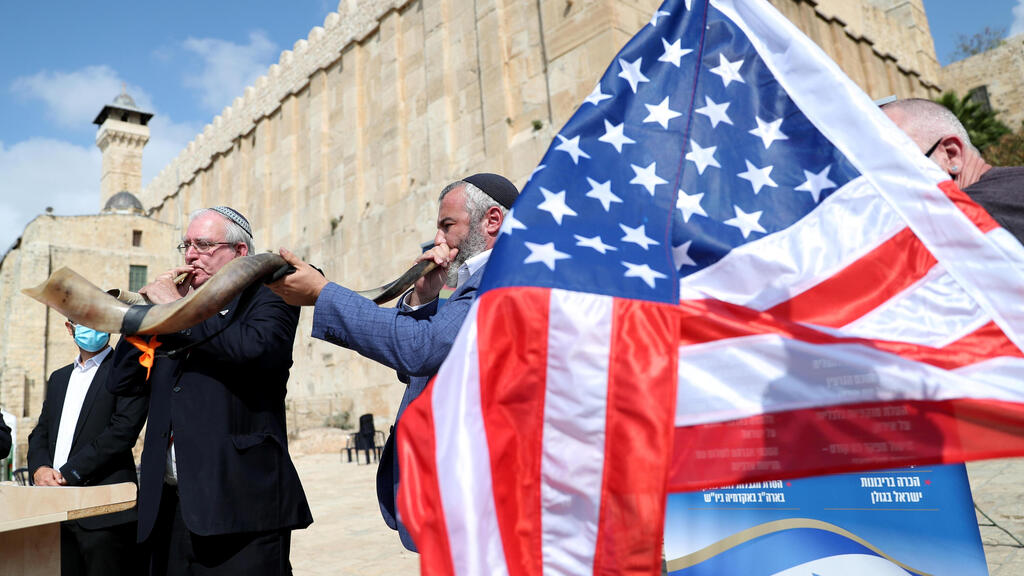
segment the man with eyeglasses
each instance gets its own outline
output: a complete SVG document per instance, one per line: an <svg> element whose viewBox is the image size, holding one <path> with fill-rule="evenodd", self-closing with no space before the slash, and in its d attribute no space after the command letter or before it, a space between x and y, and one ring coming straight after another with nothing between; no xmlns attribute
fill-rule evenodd
<svg viewBox="0 0 1024 576"><path fill-rule="evenodd" d="M303 490L287 449L285 398L299 309L284 302L258 282L244 290L216 315L180 333L159 336L151 372L139 364L140 351L127 344L118 345L110 386L119 394L150 394L150 413L142 459L138 532L150 555L150 574L257 575L291 575L289 558L291 530L307 527L313 521ZM231 260L253 253L252 230L244 216L227 206L194 211L179 250L185 256L185 264L168 271L139 291L156 304L172 302L199 288Z"/></svg>
<svg viewBox="0 0 1024 576"><path fill-rule="evenodd" d="M104 485L125 482L137 483L133 450L146 418L148 405L143 397L118 397L108 391L105 384L112 367L109 335L69 321L64 325L79 350L75 361L53 372L48 379L43 406L36 425L28 438L28 468L34 486L65 486ZM62 522L60 527L61 575L129 576L137 574L142 563L136 543L136 509Z"/></svg>
<svg viewBox="0 0 1024 576"><path fill-rule="evenodd" d="M942 105L925 99L912 98L893 101L882 105L883 112L914 141L922 152L945 172L971 199L979 204L1005 229L1024 242L1024 167L991 167L972 144L966 130L954 114Z"/></svg>

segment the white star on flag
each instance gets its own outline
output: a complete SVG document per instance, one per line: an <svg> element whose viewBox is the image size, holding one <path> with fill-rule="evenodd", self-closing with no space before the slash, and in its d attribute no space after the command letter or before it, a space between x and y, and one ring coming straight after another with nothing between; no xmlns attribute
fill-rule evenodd
<svg viewBox="0 0 1024 576"><path fill-rule="evenodd" d="M685 265L695 266L696 262L689 256L688 251L692 243L692 239L678 246L673 246L672 250L674 263L677 269L678 269Z"/></svg>
<svg viewBox="0 0 1024 576"><path fill-rule="evenodd" d="M661 16L669 16L670 12L665 11L661 10L657 10L652 16L650 23L651 27L656 27L659 20Z"/></svg>
<svg viewBox="0 0 1024 576"><path fill-rule="evenodd" d="M685 155L685 159L694 162L698 170L698 173L702 175L704 171L708 166L721 167L717 160L713 157L718 146L712 146L705 148L701 147L697 142L691 139L690 142L690 151Z"/></svg>
<svg viewBox="0 0 1024 576"><path fill-rule="evenodd" d="M673 118L681 116L681 113L674 111L669 108L669 98L667 95L658 105L644 104L648 111L648 116L642 121L645 123L652 122L656 122L667 130L669 121Z"/></svg>
<svg viewBox="0 0 1024 576"><path fill-rule="evenodd" d="M702 216L707 217L707 214L700 204L705 193L696 193L692 195L688 195L684 190L679 189L677 198L676 207L682 214L684 222L688 222L691 216L695 214Z"/></svg>
<svg viewBox="0 0 1024 576"><path fill-rule="evenodd" d="M511 235L514 230L524 230L528 228L521 222L514 217L514 208L508 210L508 212L503 222L498 235L505 234Z"/></svg>
<svg viewBox="0 0 1024 576"><path fill-rule="evenodd" d="M773 166L769 165L762 168L758 168L748 160L745 160L747 170L738 174L739 177L748 181L751 183L755 195L759 193L764 186L777 187L776 183L770 176Z"/></svg>
<svg viewBox="0 0 1024 576"><path fill-rule="evenodd" d="M574 164L578 164L579 157L590 158L589 154L582 151L579 145L580 136L577 136L571 139L566 138L560 134L556 136L562 141L555 149L568 153L572 158Z"/></svg>
<svg viewBox="0 0 1024 576"><path fill-rule="evenodd" d="M781 118L771 122L765 122L759 117L755 117L758 127L749 131L749 133L762 139L766 151L774 141L781 140L787 140L788 136L781 132L780 127L783 119Z"/></svg>
<svg viewBox="0 0 1024 576"><path fill-rule="evenodd" d="M638 57L636 60L630 63L620 58L618 61L622 70L618 75L629 83L633 93L636 93L638 84L644 82L649 82L649 79L641 72L642 57Z"/></svg>
<svg viewBox="0 0 1024 576"><path fill-rule="evenodd" d="M602 254L606 254L609 250L614 251L618 249L610 245L604 244L599 235L589 238L579 235L573 235L577 241L577 246L587 247L592 248Z"/></svg>
<svg viewBox="0 0 1024 576"><path fill-rule="evenodd" d="M617 152L622 153L622 145L635 143L636 141L624 135L624 129L625 123L621 123L617 125L611 123L606 119L604 120L605 128L605 134L598 138L600 141L605 142L615 147Z"/></svg>
<svg viewBox="0 0 1024 576"><path fill-rule="evenodd" d="M733 123L726 113L726 110L730 104L729 102L717 103L712 100L709 96L705 96L705 106L694 110L695 112L706 116L710 119L713 128L722 123L732 125Z"/></svg>
<svg viewBox="0 0 1024 576"><path fill-rule="evenodd" d="M587 176L587 180L591 186L591 190L586 193L584 196L599 200L607 213L612 203L620 203L623 201L611 191L611 180L600 183Z"/></svg>
<svg viewBox="0 0 1024 576"><path fill-rule="evenodd" d="M659 242L646 236L645 227L643 224L635 228L632 228L620 223L619 226L626 235L620 241L625 242L633 243L638 245L646 251L650 245L659 245Z"/></svg>
<svg viewBox="0 0 1024 576"><path fill-rule="evenodd" d="M592 104L596 106L603 100L612 98L612 96L601 92L601 87L599 82L590 94L586 97L584 101L588 103Z"/></svg>
<svg viewBox="0 0 1024 576"><path fill-rule="evenodd" d="M559 251L554 248L554 243L550 242L543 244L538 244L527 241L523 244L531 251L524 261L524 264L535 263L539 262L544 264L553 272L555 268L556 261L571 258L568 254Z"/></svg>
<svg viewBox="0 0 1024 576"><path fill-rule="evenodd" d="M546 166L547 165L541 164L540 164L533 170L527 180L527 183L529 183L537 173L541 172Z"/></svg>
<svg viewBox="0 0 1024 576"><path fill-rule="evenodd" d="M653 162L645 168L631 164L631 168L634 170L635 176L630 182L632 184L639 184L643 186L652 197L655 192L655 187L660 184L667 184L667 180L662 179L656 175L656 162Z"/></svg>
<svg viewBox="0 0 1024 576"><path fill-rule="evenodd" d="M627 269L624 275L628 278L633 277L642 279L649 287L653 289L655 285L655 280L666 278L667 276L650 268L647 264L640 265L622 261L622 263Z"/></svg>
<svg viewBox="0 0 1024 576"><path fill-rule="evenodd" d="M741 232L744 238L747 238L751 232L757 232L764 233L767 231L758 223L763 211L757 211L749 213L744 212L739 206L734 205L735 217L724 221L724 224L738 228Z"/></svg>
<svg viewBox="0 0 1024 576"><path fill-rule="evenodd" d="M549 212L558 224L561 225L564 216L577 216L576 212L567 206L565 199L566 194L564 190L556 193L553 193L542 187L540 189L545 198L544 202L540 203L537 208L541 210Z"/></svg>
<svg viewBox="0 0 1024 576"><path fill-rule="evenodd" d="M818 173L813 173L807 170L803 170L806 180L804 183L796 187L795 190L810 192L816 204L819 200L820 194L823 190L836 187L835 183L827 177L832 166L830 164Z"/></svg>
<svg viewBox="0 0 1024 576"><path fill-rule="evenodd" d="M682 57L692 52L692 49L681 49L681 39L677 39L671 44L664 38L662 38L664 52L658 59L658 61L672 63L676 68L680 67Z"/></svg>
<svg viewBox="0 0 1024 576"><path fill-rule="evenodd" d="M732 62L727 59L724 54L719 53L720 61L719 66L710 69L711 72L721 77L725 88L733 81L741 83L746 83L739 74L739 70L743 63L742 59Z"/></svg>

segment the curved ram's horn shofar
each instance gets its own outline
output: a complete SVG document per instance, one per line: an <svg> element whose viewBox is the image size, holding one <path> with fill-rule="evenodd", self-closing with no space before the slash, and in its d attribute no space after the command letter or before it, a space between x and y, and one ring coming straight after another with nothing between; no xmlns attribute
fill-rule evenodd
<svg viewBox="0 0 1024 576"><path fill-rule="evenodd" d="M75 322L100 331L130 335L137 334L163 334L176 332L195 325L212 316L249 285L256 281L283 275L290 265L278 254L266 253L232 260L198 289L179 301L160 305L136 304L130 306L98 288L70 269L62 268L52 274L45 284L22 291L27 295L60 312ZM398 296L421 277L437 266L431 261L419 262L395 281L381 287L359 293L381 304Z"/></svg>

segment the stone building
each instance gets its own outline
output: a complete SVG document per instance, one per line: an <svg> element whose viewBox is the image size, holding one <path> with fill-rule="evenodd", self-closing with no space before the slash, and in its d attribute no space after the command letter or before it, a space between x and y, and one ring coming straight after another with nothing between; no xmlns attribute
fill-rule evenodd
<svg viewBox="0 0 1024 576"><path fill-rule="evenodd" d="M101 177L104 193L102 210L95 215L72 216L40 215L28 224L16 243L0 260L0 334L5 335L0 340L0 405L18 418L17 458L20 465L25 462L27 436L34 426L41 409L48 374L74 360L77 349L65 329L63 316L23 295L21 289L42 284L53 271L67 265L99 287L136 289L179 261L173 247L180 239L179 231L173 226L146 215L137 195L141 190L141 153L148 137L146 123L151 115L139 110L127 94L122 94L97 117L97 143L103 151L103 169Z"/></svg>
<svg viewBox="0 0 1024 576"><path fill-rule="evenodd" d="M288 247L326 271L328 277L358 290L380 285L408 267L424 241L432 239L437 192L453 178L480 171L499 172L522 185L562 125L592 88L619 48L650 19L660 0L616 0L513 2L506 0L341 0L337 13L332 13L229 105L138 196L146 212L146 239L176 238L190 210L220 204L234 206L253 224L256 248L260 251ZM921 0L774 0L773 4L822 47L873 98L891 94L929 96L939 94L939 71ZM321 425L334 414L374 412L380 429L389 423L403 392L394 373L349 351L309 338L312 316L308 308L301 316L288 399L291 430ZM61 345L55 321L36 308L33 317L14 318L10 310L29 308L20 300L3 313L5 323L19 323L21 350L0 349L0 358L19 367L4 370L0 403L11 404L10 398L41 398L40 380L58 361L54 347L47 360L11 360L33 350ZM54 261L43 257L58 239L72 257L71 220L42 216L27 228L20 248L0 272L6 295L41 280ZM159 240L147 262L153 271L168 263L172 240ZM112 238L99 256L123 263L135 253ZM34 414L30 400L16 400L21 414Z"/></svg>
<svg viewBox="0 0 1024 576"><path fill-rule="evenodd" d="M946 89L954 91L961 97L969 94L976 100L996 111L998 118L1013 130L1020 130L1024 124L1024 56L1024 33L1007 39L999 46L993 49L950 64L942 68L942 84Z"/></svg>

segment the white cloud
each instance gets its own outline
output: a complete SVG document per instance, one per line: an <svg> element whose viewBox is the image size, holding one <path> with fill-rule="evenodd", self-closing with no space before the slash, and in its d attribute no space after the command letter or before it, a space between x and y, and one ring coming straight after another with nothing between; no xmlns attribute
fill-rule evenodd
<svg viewBox="0 0 1024 576"><path fill-rule="evenodd" d="M0 255L22 234L26 225L49 206L53 208L54 214L63 215L95 213L99 211L100 152L97 148L89 149L59 140L36 138L17 143L8 148L0 141Z"/></svg>
<svg viewBox="0 0 1024 576"><path fill-rule="evenodd" d="M1024 0L1018 0L1016 5L1012 8L1013 20L1008 33L1008 38L1024 32Z"/></svg>
<svg viewBox="0 0 1024 576"><path fill-rule="evenodd" d="M19 77L12 82L11 90L22 97L41 100L45 104L47 116L63 127L80 129L88 126L103 106L113 101L122 91L122 81L117 73L107 66L90 66L69 72L43 70L31 76ZM139 106L147 110L151 109L151 98L138 86L129 86L128 91Z"/></svg>
<svg viewBox="0 0 1024 576"><path fill-rule="evenodd" d="M184 81L186 85L198 91L202 105L212 112L218 112L238 97L242 95L245 87L254 83L257 78L266 72L270 64L276 61L278 50L275 44L261 30L249 33L249 44L242 45L223 40L210 38L189 38L183 42L184 48L200 57L202 65L197 75L185 77Z"/></svg>

